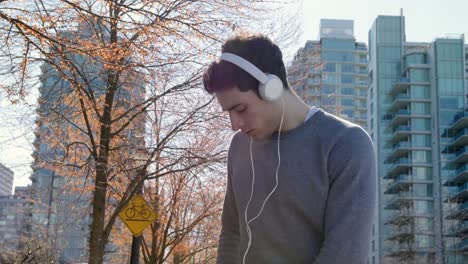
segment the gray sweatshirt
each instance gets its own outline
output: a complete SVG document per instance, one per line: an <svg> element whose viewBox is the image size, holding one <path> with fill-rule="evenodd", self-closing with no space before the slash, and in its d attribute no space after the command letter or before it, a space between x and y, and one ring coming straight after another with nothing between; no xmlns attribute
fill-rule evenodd
<svg viewBox="0 0 468 264"><path fill-rule="evenodd" d="M373 145L367 133L361 127L320 110L315 115L300 126L294 129L281 134L280 141L281 162L279 172L278 188L268 201L260 217L250 223L252 241L245 262L251 264L264 263L304 263L327 264L337 263L356 264L365 263L368 254L376 197L376 160ZM251 139L241 131L233 137L229 151L227 188L222 215L222 227L219 243L217 263L241 263L248 241L244 212L251 192L252 172L249 148ZM278 162L277 149L277 133L268 140L253 142L252 148L255 171L254 194L248 210L248 220L257 215L264 200L276 184L275 175Z"/></svg>

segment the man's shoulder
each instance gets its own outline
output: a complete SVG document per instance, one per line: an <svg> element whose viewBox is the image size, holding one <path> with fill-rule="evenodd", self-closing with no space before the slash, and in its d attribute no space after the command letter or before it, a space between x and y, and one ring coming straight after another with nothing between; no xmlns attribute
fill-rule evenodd
<svg viewBox="0 0 468 264"><path fill-rule="evenodd" d="M323 114L322 125L332 127L330 128L342 130L350 128L359 127L361 127L360 126L354 123L340 117L331 113L322 110Z"/></svg>
<svg viewBox="0 0 468 264"><path fill-rule="evenodd" d="M320 127L320 134L325 137L329 138L333 138L335 140L330 140L336 142L344 140L350 140L360 138L369 138L369 136L365 129L358 125L333 114L329 113L325 111L322 111L322 116L319 127Z"/></svg>

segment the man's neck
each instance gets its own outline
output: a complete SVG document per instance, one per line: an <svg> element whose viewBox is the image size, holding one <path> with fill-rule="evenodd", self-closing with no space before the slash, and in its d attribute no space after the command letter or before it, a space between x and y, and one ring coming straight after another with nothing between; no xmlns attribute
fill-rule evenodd
<svg viewBox="0 0 468 264"><path fill-rule="evenodd" d="M284 118L282 127L281 131L286 131L294 129L304 123L304 121L311 107L305 103L293 92L288 90L285 93L283 97L284 103Z"/></svg>

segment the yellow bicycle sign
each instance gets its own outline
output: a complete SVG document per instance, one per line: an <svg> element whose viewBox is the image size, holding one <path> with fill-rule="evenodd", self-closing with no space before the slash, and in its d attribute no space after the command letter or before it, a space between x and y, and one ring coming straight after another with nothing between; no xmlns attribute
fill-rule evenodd
<svg viewBox="0 0 468 264"><path fill-rule="evenodd" d="M133 203L131 204L133 205L125 210L125 214L126 218L130 219L134 219L135 217L140 216L144 219L149 219L151 215L151 212L146 206L142 205L137 205Z"/></svg>
<svg viewBox="0 0 468 264"><path fill-rule="evenodd" d="M134 197L124 208L120 211L119 216L126 225L130 230L135 237L140 235L143 231L146 228L155 220L157 216L153 209L149 205L140 194Z"/></svg>

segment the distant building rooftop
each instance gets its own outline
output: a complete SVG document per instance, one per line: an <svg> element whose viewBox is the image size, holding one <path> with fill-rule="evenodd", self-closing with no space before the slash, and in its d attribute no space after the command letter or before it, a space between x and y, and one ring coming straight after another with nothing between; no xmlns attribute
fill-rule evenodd
<svg viewBox="0 0 468 264"><path fill-rule="evenodd" d="M354 39L354 21L352 20L325 19L324 19L320 19L320 39L325 38L337 38Z"/></svg>

